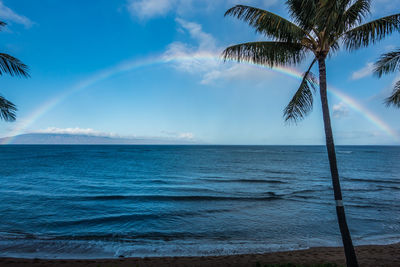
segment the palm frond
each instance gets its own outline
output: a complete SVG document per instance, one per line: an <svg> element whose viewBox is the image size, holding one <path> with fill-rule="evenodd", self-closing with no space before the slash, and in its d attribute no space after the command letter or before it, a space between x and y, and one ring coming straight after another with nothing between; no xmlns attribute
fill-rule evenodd
<svg viewBox="0 0 400 267"><path fill-rule="evenodd" d="M343 27L342 18L348 4L349 0L337 0L333 1L318 1L318 9L316 10L315 21L316 26L319 31L324 32L328 34L328 36L332 33L343 32Z"/></svg>
<svg viewBox="0 0 400 267"><path fill-rule="evenodd" d="M7 121L15 121L16 117L16 113L17 109L15 105L11 102L4 98L5 97L0 96L0 119Z"/></svg>
<svg viewBox="0 0 400 267"><path fill-rule="evenodd" d="M400 70L400 48L396 50L382 55L378 61L374 64L374 73L380 77L384 74L395 72L396 70Z"/></svg>
<svg viewBox="0 0 400 267"><path fill-rule="evenodd" d="M345 11L343 20L347 27L352 27L357 23L361 23L363 19L365 19L370 13L371 4L371 0L357 0Z"/></svg>
<svg viewBox="0 0 400 267"><path fill-rule="evenodd" d="M351 0L337 0L335 1L326 1L319 9L318 15L319 23L319 27L323 29L327 32L331 33L331 36L337 39L337 36L341 36L345 32L361 23L364 18L370 13L370 0L356 0L355 2Z"/></svg>
<svg viewBox="0 0 400 267"><path fill-rule="evenodd" d="M399 81L395 84L394 89L392 95L385 100L386 105L389 106L393 105L394 106L400 108L400 81Z"/></svg>
<svg viewBox="0 0 400 267"><path fill-rule="evenodd" d="M289 9L290 15L299 26L300 27L308 32L316 25L315 22L315 18L318 8L318 1L316 0L307 1L299 0L287 0L286 3Z"/></svg>
<svg viewBox="0 0 400 267"><path fill-rule="evenodd" d="M303 74L303 78L299 87L295 94L289 103L284 110L284 117L286 122L293 121L291 122L296 122L302 119L312 111L313 105L313 93L311 89L315 90L317 82L315 77L311 70L317 59L315 58L309 67L307 71Z"/></svg>
<svg viewBox="0 0 400 267"><path fill-rule="evenodd" d="M376 43L395 31L400 31L400 14L393 15L378 19L364 24L352 29L345 33L343 37L345 46L349 50L353 50L358 49L362 47L366 47L370 44Z"/></svg>
<svg viewBox="0 0 400 267"><path fill-rule="evenodd" d="M331 54L330 52L328 56L331 57L332 57L334 53L337 53L340 49L340 45L338 41L339 40L333 40L335 41L331 41L330 50Z"/></svg>
<svg viewBox="0 0 400 267"><path fill-rule="evenodd" d="M282 42L250 42L248 43L244 43L228 47L223 51L222 56L224 60L234 60L240 62L244 61L267 66L272 67L279 65L286 65L297 64L301 62L305 57L305 53L304 48L301 44L297 44Z"/></svg>
<svg viewBox="0 0 400 267"><path fill-rule="evenodd" d="M236 5L226 11L225 16L232 16L237 18L246 22L251 26L256 29L256 32L260 33L279 41L290 42L298 42L305 36L305 32L299 27L295 24L286 19L268 11L253 7L242 5Z"/></svg>
<svg viewBox="0 0 400 267"><path fill-rule="evenodd" d="M3 75L4 73L8 74L12 76L17 76L30 77L30 76L28 72L29 70L28 66L21 62L20 60L9 55L8 54L0 53L0 75Z"/></svg>

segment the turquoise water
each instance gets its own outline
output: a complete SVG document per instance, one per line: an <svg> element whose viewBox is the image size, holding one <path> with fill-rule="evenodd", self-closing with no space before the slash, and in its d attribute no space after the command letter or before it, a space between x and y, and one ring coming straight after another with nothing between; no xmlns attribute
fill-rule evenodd
<svg viewBox="0 0 400 267"><path fill-rule="evenodd" d="M238 253L252 253L303 248L314 246L333 246L342 244L336 218L326 151L322 146L11 146L0 146L0 256L55 258L100 258L129 256L216 255ZM337 148L339 166L349 226L355 244L382 244L400 241L400 147L378 147L346 146Z"/></svg>

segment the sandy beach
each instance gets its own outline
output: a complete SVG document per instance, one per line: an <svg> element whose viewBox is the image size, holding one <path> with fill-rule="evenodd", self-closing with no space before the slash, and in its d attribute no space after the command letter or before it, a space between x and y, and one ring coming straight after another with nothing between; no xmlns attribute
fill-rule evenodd
<svg viewBox="0 0 400 267"><path fill-rule="evenodd" d="M345 261L343 249L339 247L319 247L305 250L256 254L218 256L196 257L170 257L136 258L105 259L89 260L53 260L31 259L5 258L0 258L0 266L71 266L75 267L82 266L158 266L197 266L201 267L206 266L255 266L259 263L263 266L267 264L289 263L306 265L324 263L333 263L341 266L345 266ZM373 245L356 247L358 257L360 266L392 266L400 266L400 243L389 245Z"/></svg>

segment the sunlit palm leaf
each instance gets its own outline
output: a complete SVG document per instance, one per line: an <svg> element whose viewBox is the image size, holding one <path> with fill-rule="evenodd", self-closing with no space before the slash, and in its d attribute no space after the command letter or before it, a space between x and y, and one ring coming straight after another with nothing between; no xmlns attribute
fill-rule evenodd
<svg viewBox="0 0 400 267"><path fill-rule="evenodd" d="M16 118L16 113L17 109L15 105L11 102L4 98L5 97L0 96L0 119L2 119L6 121L14 121Z"/></svg>
<svg viewBox="0 0 400 267"><path fill-rule="evenodd" d="M305 36L305 32L295 24L273 13L260 9L248 6L242 5L236 5L236 6L226 11L225 16L230 15L242 20L246 22L251 26L255 28L257 32L264 34L269 37L271 37L279 41L299 41Z"/></svg>
<svg viewBox="0 0 400 267"><path fill-rule="evenodd" d="M4 73L8 74L12 76L18 76L29 77L29 73L28 72L29 70L27 66L19 60L7 54L1 53L0 54L0 75L3 75Z"/></svg>
<svg viewBox="0 0 400 267"><path fill-rule="evenodd" d="M229 59L239 61L239 62L244 61L251 62L257 64L266 65L272 67L278 65L284 65L297 64L301 62L305 57L304 49L302 45L298 44L282 42L250 42L232 46L225 49L222 56L225 60Z"/></svg>
<svg viewBox="0 0 400 267"><path fill-rule="evenodd" d="M400 72L400 48L395 51L387 53L382 55L379 60L375 63L375 65L374 73L380 77L384 74L386 74L394 72L398 69Z"/></svg>
<svg viewBox="0 0 400 267"><path fill-rule="evenodd" d="M378 19L365 24L359 26L349 31L344 34L344 43L347 49L354 50L363 47L367 47L368 45L376 43L395 31L400 31L400 14L393 15Z"/></svg>
<svg viewBox="0 0 400 267"><path fill-rule="evenodd" d="M385 103L389 106L393 105L394 106L400 108L400 81L398 81L395 85L392 95L386 99Z"/></svg>
<svg viewBox="0 0 400 267"><path fill-rule="evenodd" d="M307 71L303 74L303 78L301 83L298 89L293 97L287 106L284 110L284 115L285 121L289 121L296 122L302 119L312 111L313 105L313 93L311 89L315 91L315 87L317 83L315 76L312 74L311 70L316 61L315 58L310 65Z"/></svg>

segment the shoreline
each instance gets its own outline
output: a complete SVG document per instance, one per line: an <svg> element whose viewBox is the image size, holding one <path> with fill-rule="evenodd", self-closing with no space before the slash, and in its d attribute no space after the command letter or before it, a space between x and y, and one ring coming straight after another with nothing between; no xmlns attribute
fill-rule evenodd
<svg viewBox="0 0 400 267"><path fill-rule="evenodd" d="M345 267L345 259L342 247L315 247L309 249L280 252L272 252L260 254L246 254L219 256L179 257L156 257L134 258L93 259L70 259L66 260L60 259L34 259L12 258L0 258L0 266L62 266L67 267L92 266L94 267L103 266L197 266L201 267L208 266L247 266L255 267L258 263L262 266L269 264L287 263L308 265L313 264L330 263ZM360 266L400 266L400 243L386 245L370 245L358 246L355 248Z"/></svg>

